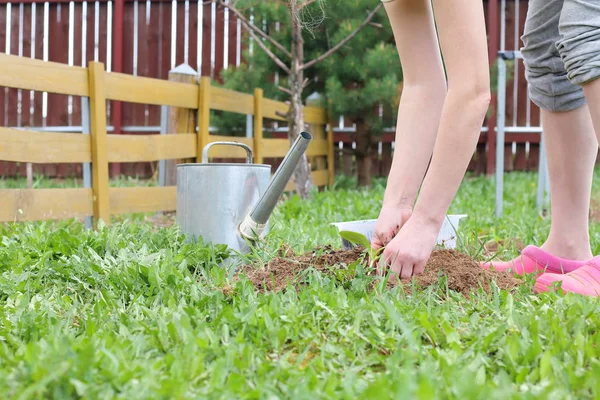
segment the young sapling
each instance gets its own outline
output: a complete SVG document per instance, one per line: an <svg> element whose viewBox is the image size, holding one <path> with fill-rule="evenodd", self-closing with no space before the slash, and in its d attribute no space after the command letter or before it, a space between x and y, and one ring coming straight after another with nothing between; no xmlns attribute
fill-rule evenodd
<svg viewBox="0 0 600 400"><path fill-rule="evenodd" d="M371 246L370 242L367 237L360 233L351 231L340 231L339 233L342 238L356 245L359 245L365 248L369 257L369 267L373 268L380 255L383 251L384 247L379 249L375 249Z"/></svg>

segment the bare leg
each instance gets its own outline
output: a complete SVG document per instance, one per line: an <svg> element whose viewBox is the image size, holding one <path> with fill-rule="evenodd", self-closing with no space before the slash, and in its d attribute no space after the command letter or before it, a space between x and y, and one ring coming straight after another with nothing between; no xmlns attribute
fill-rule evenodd
<svg viewBox="0 0 600 400"><path fill-rule="evenodd" d="M596 135L600 142L600 79L597 79L583 85L582 85L587 101L590 106L589 108L591 117Z"/></svg>
<svg viewBox="0 0 600 400"><path fill-rule="evenodd" d="M412 215L400 231L386 247L382 255L380 264L381 270L389 265L392 273L405 278L422 273L435 245L438 234L449 207L462 181L469 162L475 150L482 123L489 105L490 85L488 56L483 5L481 1L473 0L433 0L433 7L448 79L448 89L445 98L430 166L425 177ZM416 46L413 51L420 51Z"/></svg>
<svg viewBox="0 0 600 400"><path fill-rule="evenodd" d="M549 174L551 189L551 212L552 220L550 233L542 249L557 257L573 260L587 260L592 257L589 234L589 211L593 171L598 149L598 143L595 136L590 111L586 105L571 111L559 112L542 111L542 121L547 152ZM600 85L596 92L599 96L596 108L597 132L600 132Z"/></svg>
<svg viewBox="0 0 600 400"><path fill-rule="evenodd" d="M430 2L425 0L397 0L384 4L391 24L402 64L404 85L398 115L396 138L397 143L386 193L386 201L392 204L403 203L413 204L422 181L433 151L446 91L444 72L435 28L432 8Z"/></svg>
<svg viewBox="0 0 600 400"><path fill-rule="evenodd" d="M600 265L595 257L582 266L564 275L548 273L543 274L538 277L534 286L534 292L538 293L548 291L552 285L559 283L561 287L562 291L596 297L600 296ZM581 84L587 101L589 105L589 112L595 131L597 137L600 138L600 80L596 79L583 84ZM595 155L598 149L596 141L587 152L579 154L573 153L573 158L581 158L585 155L589 154L591 159L591 154L593 149ZM569 210L569 216L564 215L565 221L573 217L573 211L575 211L577 219L581 218L579 210ZM583 171L576 172L574 170L570 178L580 180L576 173L582 173ZM586 200L589 199L589 191L585 191L587 196ZM584 119L578 118L578 122L582 123ZM589 118L587 118L586 125L590 125ZM578 163L575 160L573 164ZM581 226L579 230L584 229ZM583 196L584 192L579 195Z"/></svg>
<svg viewBox="0 0 600 400"><path fill-rule="evenodd" d="M573 116L562 120L550 118L549 126L557 122L556 132L562 130L570 136L561 140L556 136L555 147L552 152L555 158L553 174L558 183L560 192L553 196L553 201L559 202L559 209L552 212L553 220L550 237L545 245L555 251L563 251L581 259L583 253L590 255L588 244L589 239L587 222L593 162L598 150L597 141L592 139L590 133L593 127L597 137L600 137L600 84L597 80L600 74L600 7L596 0L577 0L561 3L562 7L558 23L559 33L556 46L567 74L555 74L552 81L545 85L553 94L553 104L563 108L569 99L578 103L585 97L589 105L575 110ZM538 277L534 286L534 292L546 292L553 283L560 282L563 291L595 296L600 295L600 265L595 258L564 273L544 273ZM539 33L548 28L548 1L535 0L537 13L531 14L541 18L537 25ZM540 37L549 38L548 31ZM546 63L546 68L557 64ZM559 231L570 229L569 233ZM559 163L559 155L564 159ZM558 242L568 241L566 245Z"/></svg>
<svg viewBox="0 0 600 400"><path fill-rule="evenodd" d="M386 189L382 208L376 225L372 244L378 248L388 244L411 215L413 206L433 151L446 91L446 85L431 3L426 0L397 0L384 3L391 25L402 64L404 87L399 107L396 134L396 147Z"/></svg>
<svg viewBox="0 0 600 400"><path fill-rule="evenodd" d="M556 45L569 79L574 88L580 85L588 105L574 112L573 117L561 120L552 120L549 125L557 124L557 130L561 130L567 135L556 143L556 158L563 158L562 162L556 159L556 173L564 182L560 185L566 189L560 192L561 210L553 214L553 228L547 243L554 249L559 249L559 241L565 242L561 250L574 256L591 255L588 245L589 239L588 227L589 211L589 202L594 163L598 149L598 140L592 139L592 129L600 139L600 83L597 79L600 75L598 67L600 60L600 5L594 0L564 1L558 24L560 38ZM570 233L559 234L558 229L568 231L571 225ZM560 86L554 85L552 89L560 89ZM553 235L557 236L555 241Z"/></svg>
<svg viewBox="0 0 600 400"><path fill-rule="evenodd" d="M518 258L507 262L484 263L484 267L492 266L498 270L511 270L517 274L550 272L556 274L564 274L582 267L592 256L590 248L588 226L590 198L594 163L597 152L597 145L589 110L586 104L583 90L568 76L583 58L570 51L572 47L585 50L585 46L580 46L579 41L590 38L577 28L590 25L581 23L581 15L593 15L593 12L575 13L564 9L573 5L574 1L554 0L530 0L524 34L522 38L524 46L522 50L531 100L542 109L542 120L547 150L551 192L552 223L549 236L540 249L529 245ZM561 25L577 33L561 32ZM576 19L570 22L563 19L566 15ZM564 62L575 54L575 62Z"/></svg>

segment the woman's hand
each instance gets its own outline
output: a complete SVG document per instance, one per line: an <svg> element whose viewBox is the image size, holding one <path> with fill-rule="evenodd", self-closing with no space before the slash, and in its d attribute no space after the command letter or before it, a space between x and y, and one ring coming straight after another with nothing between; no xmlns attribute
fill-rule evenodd
<svg viewBox="0 0 600 400"><path fill-rule="evenodd" d="M384 205L381 210L377 221L375 225L373 236L371 242L371 246L375 249L379 249L388 245L406 223L412 214L412 207L406 206L402 208L388 206Z"/></svg>
<svg viewBox="0 0 600 400"><path fill-rule="evenodd" d="M416 213L408 221L400 230L400 231L389 243L384 250L379 262L379 266L378 270L381 276L385 273L386 269L391 269L390 281L394 281L399 277L404 279L423 273L426 264L429 259L436 244L440 228L439 224L420 218Z"/></svg>

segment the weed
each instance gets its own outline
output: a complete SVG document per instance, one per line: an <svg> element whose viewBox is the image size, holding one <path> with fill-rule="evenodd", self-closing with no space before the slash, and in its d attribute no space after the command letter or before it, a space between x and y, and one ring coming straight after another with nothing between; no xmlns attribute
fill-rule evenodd
<svg viewBox="0 0 600 400"><path fill-rule="evenodd" d="M369 267L374 268L375 264L379 258L380 254L383 252L384 248L376 249L372 247L370 242L366 236L357 232L349 231L340 231L340 236L350 242L363 247L366 251L368 255L369 261Z"/></svg>

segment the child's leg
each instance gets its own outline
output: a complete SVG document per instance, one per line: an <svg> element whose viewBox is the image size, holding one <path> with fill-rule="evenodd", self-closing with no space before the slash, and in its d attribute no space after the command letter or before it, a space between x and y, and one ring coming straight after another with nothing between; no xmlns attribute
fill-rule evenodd
<svg viewBox="0 0 600 400"><path fill-rule="evenodd" d="M587 105L576 109L564 112L553 112L546 110L542 110L542 122L544 129L544 137L546 146L551 192L551 227L549 236L541 248L554 256L572 260L589 260L592 256L589 240L589 212L593 170L598 150L598 145L594 132L589 110Z"/></svg>
<svg viewBox="0 0 600 400"><path fill-rule="evenodd" d="M594 0L565 0L559 24L561 38L557 46L567 71L569 80L573 83L581 86L588 102L591 116L597 137L600 137L600 83L598 79L600 75L600 4ZM546 290L549 285L557 281L562 282L562 288L566 291L596 296L600 294L600 256L579 269L563 276L544 274L539 277L536 283L536 291ZM593 151L597 151L596 145Z"/></svg>
<svg viewBox="0 0 600 400"><path fill-rule="evenodd" d="M592 257L589 243L588 222L593 169L597 151L597 144L589 113L581 87L569 81L566 70L556 45L561 39L559 21L563 7L563 0L530 0L525 28L523 53L531 100L542 109L543 133L547 149L549 176L551 189L551 231L541 250L532 246L528 247L519 258L505 263L492 263L493 267L499 270L511 269L518 273L528 273L537 271L568 272L584 265L573 260L586 260Z"/></svg>
<svg viewBox="0 0 600 400"><path fill-rule="evenodd" d="M565 0L559 23L560 34L561 38L557 45L558 50L564 63L569 79L572 83L582 87L588 102L597 137L600 138L600 85L597 81L600 76L600 3L595 0Z"/></svg>
<svg viewBox="0 0 600 400"><path fill-rule="evenodd" d="M600 77L600 5L597 1L583 0L565 0L560 16L558 26L560 37L556 47L556 53L560 54L564 66L560 80L555 79L552 83L552 87L559 92L570 92L565 102L559 101L561 97L555 98L555 107L559 112L562 107L568 109L570 104L577 105L587 98L589 106L562 114L545 112L543 116L548 149L549 170L555 170L551 175L557 183L554 187L551 181L552 195L552 226L550 236L544 247L548 251L556 251L558 256L577 259L584 259L591 256L588 231L589 207L593 169L598 150L598 141L593 137L594 127L596 135L600 138L600 86L595 83L586 83Z"/></svg>

